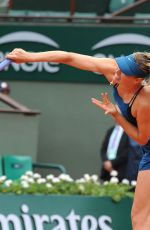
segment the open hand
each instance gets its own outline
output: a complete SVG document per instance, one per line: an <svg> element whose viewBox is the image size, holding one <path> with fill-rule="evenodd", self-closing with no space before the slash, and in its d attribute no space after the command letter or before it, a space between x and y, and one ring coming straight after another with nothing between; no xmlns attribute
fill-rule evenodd
<svg viewBox="0 0 150 230"><path fill-rule="evenodd" d="M102 96L102 100L98 100L94 98L91 99L93 104L94 104L98 107L102 109L105 113L105 114L109 114L113 116L114 115L117 113L118 113L117 107L111 102L109 98L108 93L102 93L101 96Z"/></svg>

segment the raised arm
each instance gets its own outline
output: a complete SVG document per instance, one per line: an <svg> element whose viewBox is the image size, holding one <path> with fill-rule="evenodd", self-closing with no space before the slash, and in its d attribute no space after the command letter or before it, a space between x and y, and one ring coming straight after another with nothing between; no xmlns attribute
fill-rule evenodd
<svg viewBox="0 0 150 230"><path fill-rule="evenodd" d="M117 65L114 59L108 58L99 58L86 55L84 55L76 53L61 51L51 51L32 53L34 52L28 52L24 50L20 49L15 49L5 57L12 59L12 60L17 63L32 62L53 62L65 64L79 69L94 72L100 73L104 75L108 81L112 81L112 79L117 67Z"/></svg>

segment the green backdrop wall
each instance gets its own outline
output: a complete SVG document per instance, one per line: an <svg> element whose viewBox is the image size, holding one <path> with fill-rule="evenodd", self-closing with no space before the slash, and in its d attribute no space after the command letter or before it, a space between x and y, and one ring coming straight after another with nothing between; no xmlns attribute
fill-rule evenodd
<svg viewBox="0 0 150 230"><path fill-rule="evenodd" d="M84 173L99 173L100 163L101 165L99 151L105 130L114 122L109 117L102 115L104 114L91 104L91 97L99 97L100 93L107 90L111 93L111 88L107 85L71 83L40 82L18 82L14 81L9 83L12 90L11 94L13 98L17 99L24 104L31 108L40 110L41 112L39 119L39 127L38 158L39 162L52 162L61 163L66 167L69 174L74 177L77 178L81 177Z"/></svg>

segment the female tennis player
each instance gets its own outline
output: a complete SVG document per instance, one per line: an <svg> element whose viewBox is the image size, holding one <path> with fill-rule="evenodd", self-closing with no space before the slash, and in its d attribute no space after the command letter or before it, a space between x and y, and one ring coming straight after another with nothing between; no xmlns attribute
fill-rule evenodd
<svg viewBox="0 0 150 230"><path fill-rule="evenodd" d="M134 200L132 210L132 222L133 230L149 230L150 226L150 149L150 85L148 81L148 76L150 72L150 53L142 52L137 52L127 56L113 59L109 58L98 58L80 54L62 51L52 51L32 53L21 49L15 49L6 56L17 63L32 62L55 62L65 64L80 69L99 73L103 74L113 87L114 97L116 105L111 102L107 93L101 93L102 100L98 100L92 97L92 103L105 112L103 113L110 115L124 130L130 137L140 144L143 156L140 164Z"/></svg>

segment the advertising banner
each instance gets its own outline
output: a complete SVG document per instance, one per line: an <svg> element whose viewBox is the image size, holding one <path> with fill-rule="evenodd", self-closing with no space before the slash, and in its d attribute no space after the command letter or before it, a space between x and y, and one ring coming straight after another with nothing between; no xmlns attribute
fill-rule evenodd
<svg viewBox="0 0 150 230"><path fill-rule="evenodd" d="M150 46L150 27L138 26L127 26L119 24L119 25L80 26L74 25L70 26L64 25L60 26L56 25L44 26L36 25L32 26L28 25L0 25L0 61L4 58L6 53L10 52L13 48L22 48L27 50L36 52L40 51L57 50L62 50L81 53L98 57L115 57L132 53L136 51L148 51ZM104 78L96 73L94 73L75 69L75 68L56 63L48 63L32 63L20 64L12 63L1 75L1 79L10 80L18 80L20 81L24 80L31 81L54 81L77 82L104 82Z"/></svg>
<svg viewBox="0 0 150 230"><path fill-rule="evenodd" d="M130 212L132 201L131 199L124 199L120 202L116 203L108 198L104 198L80 196L63 196L59 195L55 196L33 195L0 195L0 229L3 230L131 230Z"/></svg>

